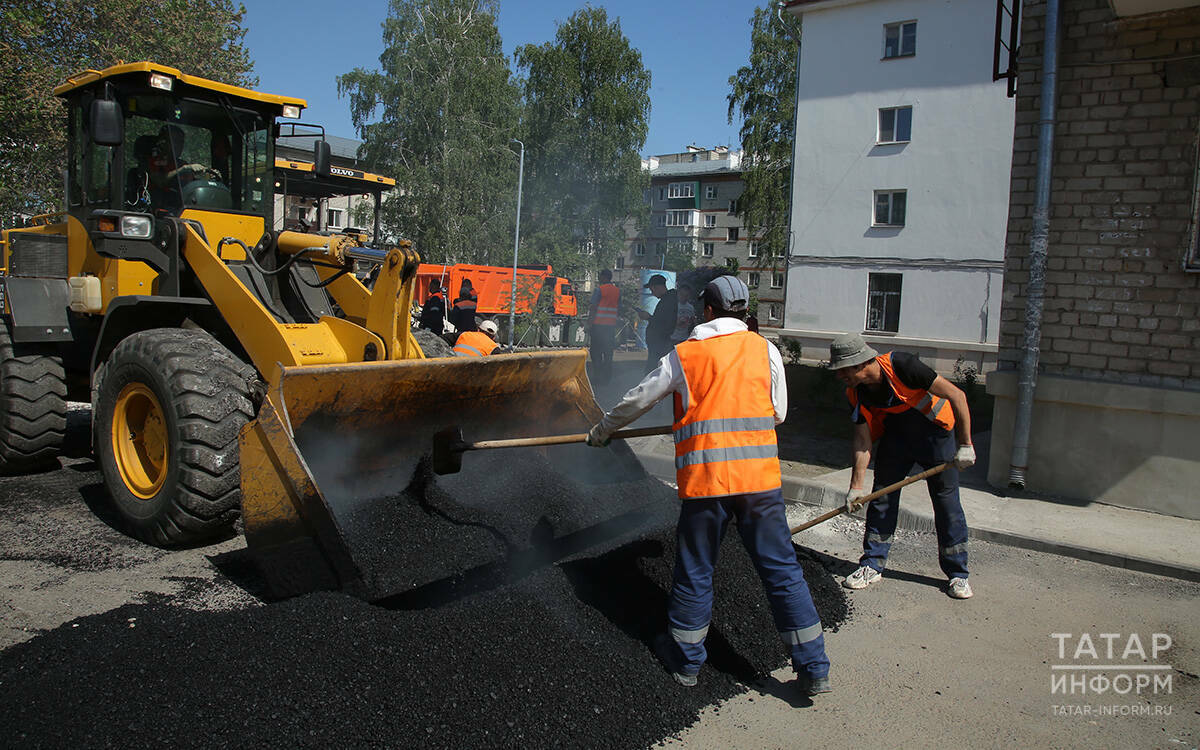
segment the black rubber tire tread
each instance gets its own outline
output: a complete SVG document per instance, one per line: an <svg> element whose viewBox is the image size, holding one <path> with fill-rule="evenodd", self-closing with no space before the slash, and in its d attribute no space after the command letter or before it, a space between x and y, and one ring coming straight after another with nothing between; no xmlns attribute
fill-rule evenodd
<svg viewBox="0 0 1200 750"><path fill-rule="evenodd" d="M254 395L261 390L257 373L204 331L163 327L132 334L117 345L101 370L93 408L94 442L109 493L118 512L134 536L153 545L168 547L190 545L229 535L241 509L238 431L256 415ZM111 428L116 398L124 384L138 380L153 389L165 413L170 453L165 484L154 497L146 500L135 497L125 486L118 471L111 441Z"/></svg>
<svg viewBox="0 0 1200 750"><path fill-rule="evenodd" d="M65 438L67 413L65 372L62 358L48 345L16 344L12 341L8 321L3 319L0 323L0 474L19 474L55 466Z"/></svg>

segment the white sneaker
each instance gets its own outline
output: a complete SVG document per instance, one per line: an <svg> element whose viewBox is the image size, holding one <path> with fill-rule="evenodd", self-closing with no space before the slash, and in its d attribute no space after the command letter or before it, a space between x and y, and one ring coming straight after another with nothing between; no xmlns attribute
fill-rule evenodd
<svg viewBox="0 0 1200 750"><path fill-rule="evenodd" d="M963 578L953 578L949 580L948 593L950 597L958 599L968 599L973 596L973 592L967 579Z"/></svg>
<svg viewBox="0 0 1200 750"><path fill-rule="evenodd" d="M882 574L869 566L862 566L846 577L842 584L846 588L856 590L863 589L882 578Z"/></svg>

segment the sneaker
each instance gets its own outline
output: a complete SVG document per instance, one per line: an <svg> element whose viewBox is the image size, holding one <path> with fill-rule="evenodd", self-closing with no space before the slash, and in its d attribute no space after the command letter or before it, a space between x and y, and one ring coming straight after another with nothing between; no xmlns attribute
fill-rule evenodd
<svg viewBox="0 0 1200 750"><path fill-rule="evenodd" d="M969 599L974 595L967 578L953 578L949 580L948 593L950 597L958 599Z"/></svg>
<svg viewBox="0 0 1200 750"><path fill-rule="evenodd" d="M883 575L878 571L866 565L860 567L848 576L847 576L842 585L846 588L856 590L863 589L880 579Z"/></svg>
<svg viewBox="0 0 1200 750"><path fill-rule="evenodd" d="M810 696L832 692L831 682L828 676L814 678L807 675L798 675L797 680L798 686L802 694Z"/></svg>
<svg viewBox="0 0 1200 750"><path fill-rule="evenodd" d="M696 674L688 674L680 672L672 672L672 676L677 683L685 687L695 687L698 683L698 678Z"/></svg>

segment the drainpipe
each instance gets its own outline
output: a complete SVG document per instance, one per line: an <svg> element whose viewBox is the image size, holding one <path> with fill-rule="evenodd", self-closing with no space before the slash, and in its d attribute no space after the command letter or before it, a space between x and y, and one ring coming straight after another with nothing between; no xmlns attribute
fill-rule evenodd
<svg viewBox="0 0 1200 750"><path fill-rule="evenodd" d="M1009 486L1018 489L1025 488L1025 474L1028 467L1029 440L1039 354L1044 301L1045 275L1048 240L1051 180L1058 72L1058 51L1060 36L1060 0L1046 0L1044 29L1042 76L1035 196L1029 257L1029 276L1026 299L1023 354L1019 369L1016 413L1014 423L1010 463Z"/></svg>

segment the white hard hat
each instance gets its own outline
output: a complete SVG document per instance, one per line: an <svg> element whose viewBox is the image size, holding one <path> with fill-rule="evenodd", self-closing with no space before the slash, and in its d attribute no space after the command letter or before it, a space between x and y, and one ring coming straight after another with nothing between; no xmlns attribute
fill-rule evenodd
<svg viewBox="0 0 1200 750"><path fill-rule="evenodd" d="M479 324L479 329L486 333L494 335L498 333L498 326L493 320L485 320Z"/></svg>

